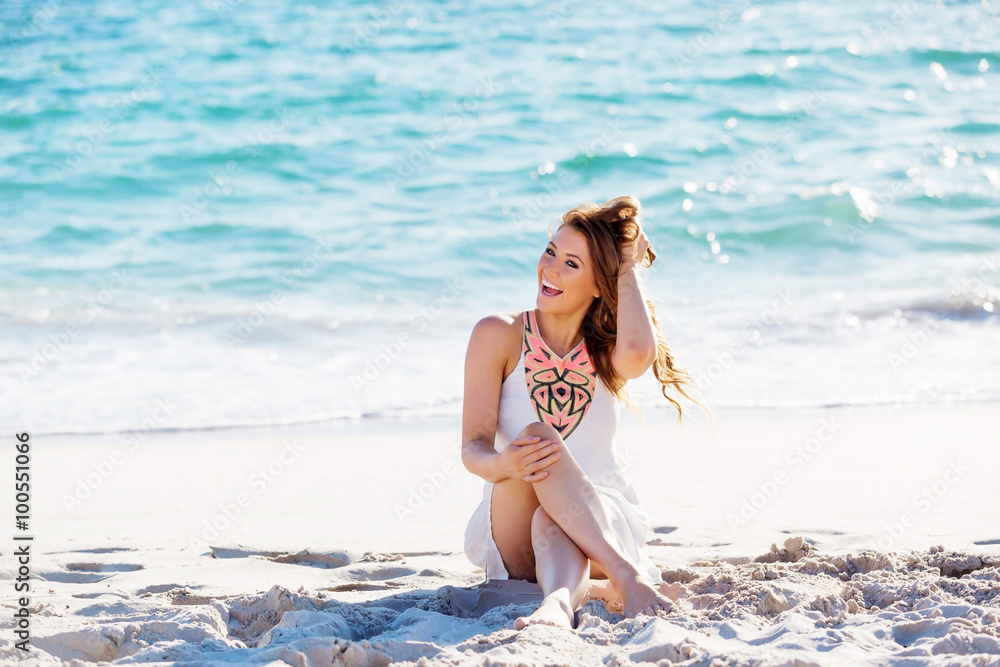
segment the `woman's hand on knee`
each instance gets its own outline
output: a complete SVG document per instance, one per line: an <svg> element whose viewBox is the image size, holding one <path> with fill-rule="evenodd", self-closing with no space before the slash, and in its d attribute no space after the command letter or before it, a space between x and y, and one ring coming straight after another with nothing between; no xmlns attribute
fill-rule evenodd
<svg viewBox="0 0 1000 667"><path fill-rule="evenodd" d="M517 478L529 483L541 480L550 474L544 469L557 461L560 456L561 440L542 439L538 436L525 436L513 439L508 446L498 453L498 469L508 478Z"/></svg>

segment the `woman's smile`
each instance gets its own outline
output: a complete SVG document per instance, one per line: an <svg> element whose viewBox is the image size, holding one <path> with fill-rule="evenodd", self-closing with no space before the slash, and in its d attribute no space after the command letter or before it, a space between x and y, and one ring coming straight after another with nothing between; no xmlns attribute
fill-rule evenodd
<svg viewBox="0 0 1000 667"><path fill-rule="evenodd" d="M543 277L541 283L540 292L543 296L550 297L555 297L561 295L562 291L555 287L556 286Z"/></svg>

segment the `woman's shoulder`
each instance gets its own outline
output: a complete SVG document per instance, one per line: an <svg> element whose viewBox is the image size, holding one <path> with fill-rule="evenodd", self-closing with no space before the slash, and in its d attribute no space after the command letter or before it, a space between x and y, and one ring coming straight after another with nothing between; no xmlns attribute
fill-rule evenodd
<svg viewBox="0 0 1000 667"><path fill-rule="evenodd" d="M480 329L498 332L502 332L506 330L519 330L523 323L523 311L518 312L506 313L495 313L484 316L476 323L475 328Z"/></svg>
<svg viewBox="0 0 1000 667"><path fill-rule="evenodd" d="M523 311L511 313L495 313L484 316L476 323L473 329L473 339L480 339L490 343L501 344L521 339L523 323Z"/></svg>

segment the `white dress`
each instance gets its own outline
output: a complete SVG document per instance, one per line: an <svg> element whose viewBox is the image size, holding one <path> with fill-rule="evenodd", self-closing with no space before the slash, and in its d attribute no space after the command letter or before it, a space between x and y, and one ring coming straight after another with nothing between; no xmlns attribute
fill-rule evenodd
<svg viewBox="0 0 1000 667"><path fill-rule="evenodd" d="M562 359L550 350L539 334L534 309L523 313L522 352L517 366L503 382L501 387L495 449L501 452L529 423L542 421L552 424L561 434L570 453L594 484L621 548L636 564L641 574L652 584L662 581L661 573L650 560L644 548L649 528L649 520L624 469L614 443L620 412L619 401L597 376L590 361L584 340ZM470 519L465 532L464 551L471 562L484 569L487 579L509 579L508 573L492 535L491 508L493 483L486 481L482 500Z"/></svg>

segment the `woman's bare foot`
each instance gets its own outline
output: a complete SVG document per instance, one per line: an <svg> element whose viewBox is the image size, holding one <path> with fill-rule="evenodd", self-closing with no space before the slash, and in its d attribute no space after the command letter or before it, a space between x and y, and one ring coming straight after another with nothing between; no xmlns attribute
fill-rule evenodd
<svg viewBox="0 0 1000 667"><path fill-rule="evenodd" d="M641 613L651 616L670 613L675 607L672 601L643 580L637 578L623 583L620 595L623 602L623 615L628 619Z"/></svg>
<svg viewBox="0 0 1000 667"><path fill-rule="evenodd" d="M514 628L520 630L532 624L543 624L572 629L574 613L570 605L568 592L564 589L559 589L546 596L537 610L528 616L515 619Z"/></svg>

